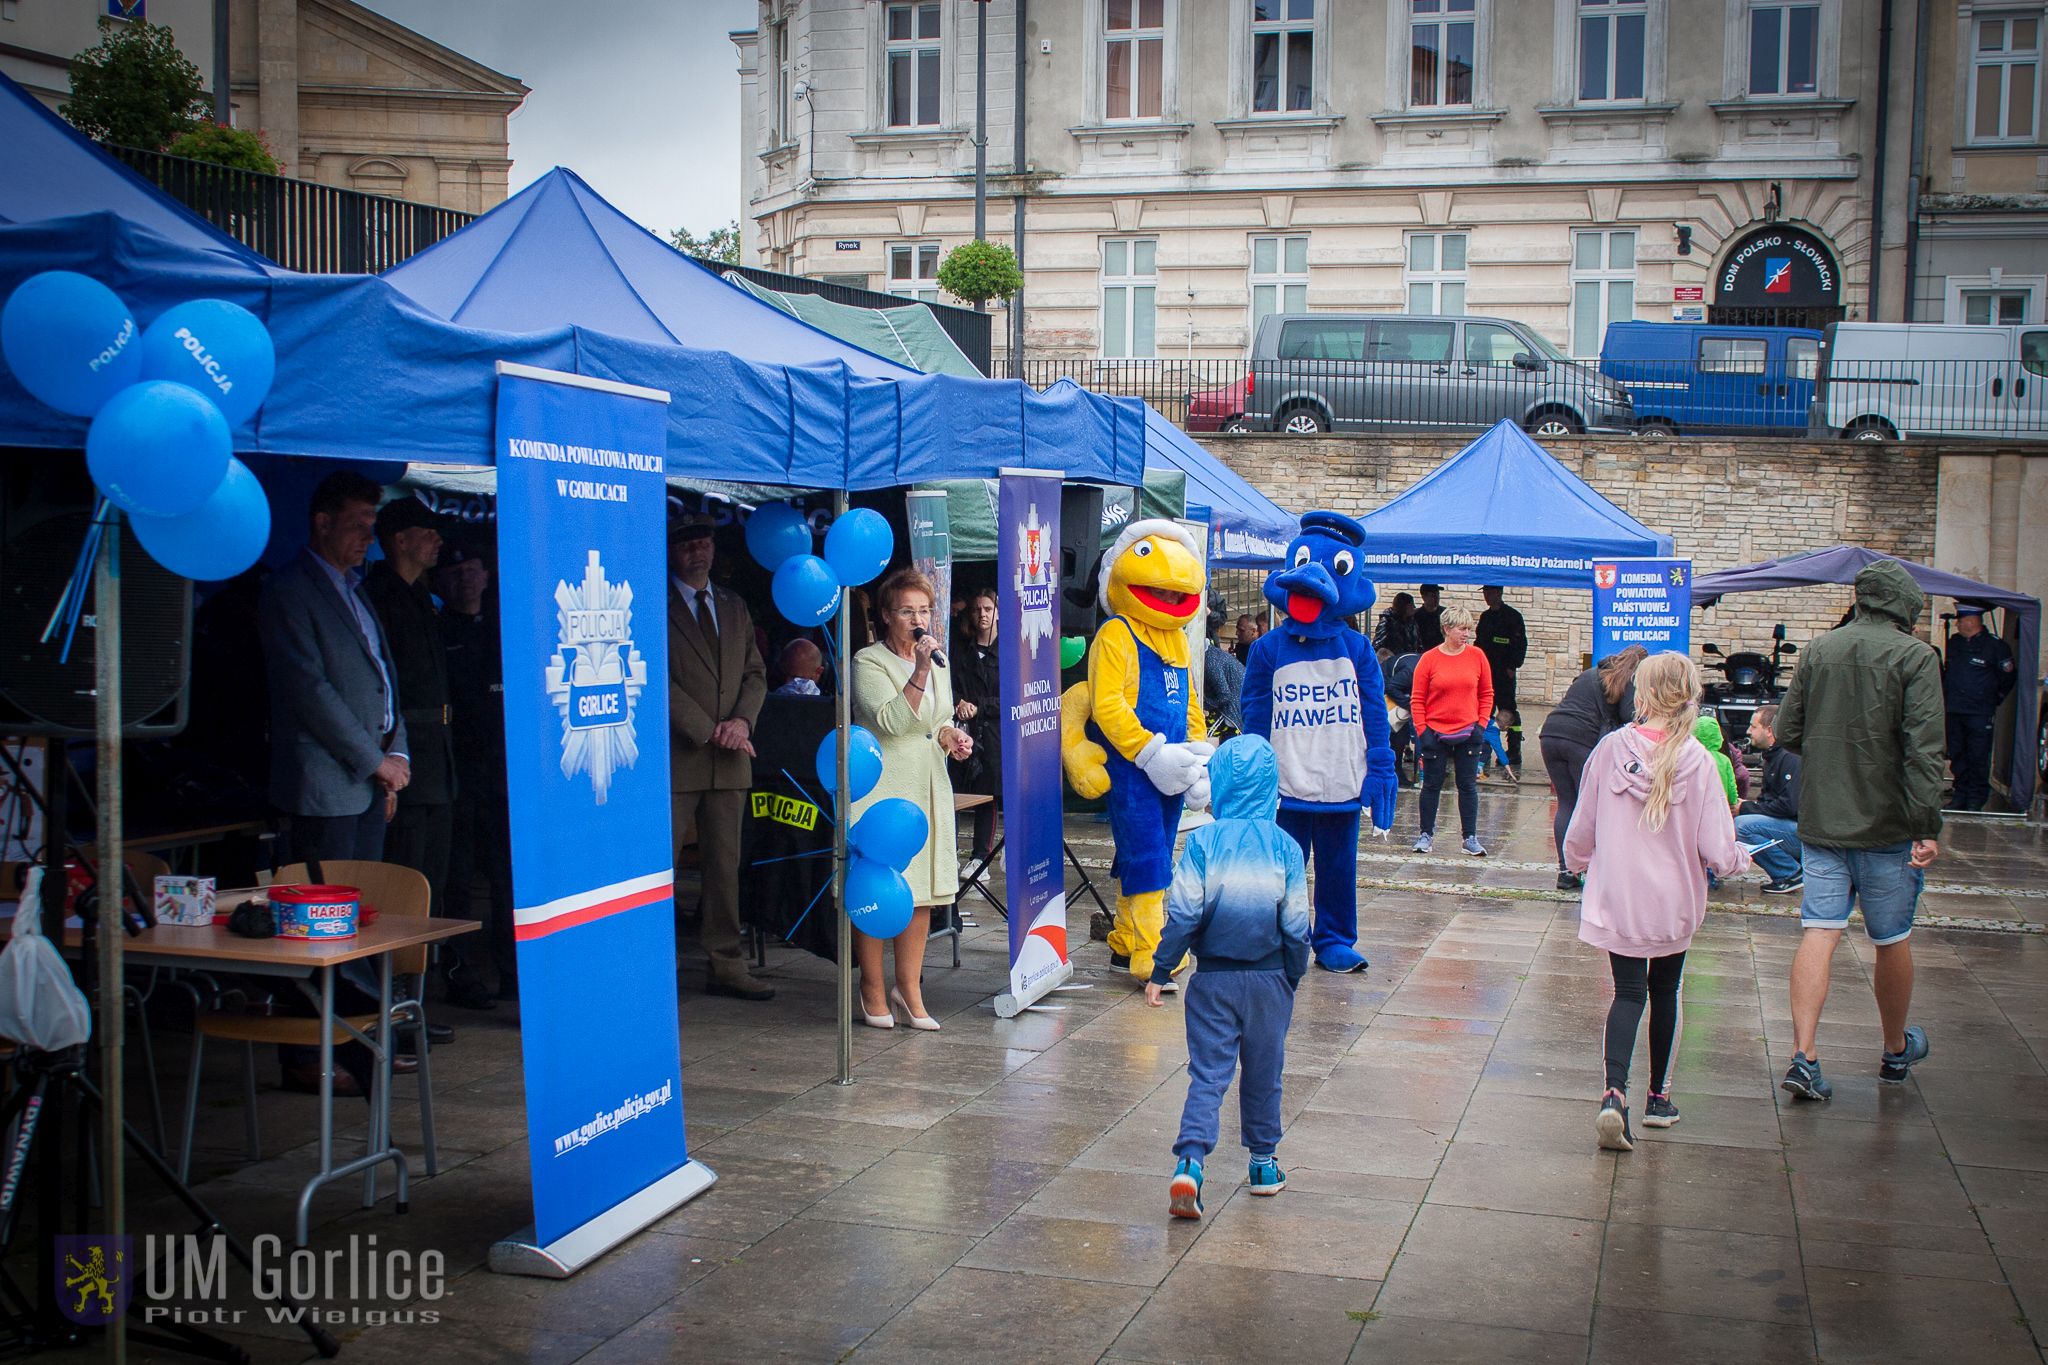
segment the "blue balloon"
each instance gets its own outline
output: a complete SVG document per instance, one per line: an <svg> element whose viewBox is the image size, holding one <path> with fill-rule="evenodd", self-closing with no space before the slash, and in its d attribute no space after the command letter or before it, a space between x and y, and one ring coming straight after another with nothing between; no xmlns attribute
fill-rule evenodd
<svg viewBox="0 0 2048 1365"><path fill-rule="evenodd" d="M142 334L142 377L180 383L210 398L233 429L253 417L270 390L276 366L274 344L263 322L239 305L216 299L199 299L176 305L158 317Z"/></svg>
<svg viewBox="0 0 2048 1365"><path fill-rule="evenodd" d="M838 518L828 530L825 541L824 556L844 586L859 586L870 582L886 568L893 554L893 534L885 517L872 509L856 508Z"/></svg>
<svg viewBox="0 0 2048 1365"><path fill-rule="evenodd" d="M89 417L141 376L139 331L126 306L112 290L87 276L67 271L47 271L31 277L18 286L0 312L0 352L23 389L46 405L72 415Z"/></svg>
<svg viewBox="0 0 2048 1365"><path fill-rule="evenodd" d="M880 780L883 764L882 753L876 737L864 728L856 725L849 728L849 767L852 790L849 798L855 802L866 797ZM826 735L819 745L815 759L815 766L820 782L829 793L837 789L837 740L835 731Z"/></svg>
<svg viewBox="0 0 2048 1365"><path fill-rule="evenodd" d="M130 521L143 548L163 567L192 580L215 581L233 578L259 561L268 543L271 521L269 502L255 475L239 460L231 458L226 476L215 493L194 511L178 517L164 518L136 515Z"/></svg>
<svg viewBox="0 0 2048 1365"><path fill-rule="evenodd" d="M878 802L860 817L851 831L851 842L862 856L881 862L900 872L905 871L925 845L930 834L930 822L924 811L912 802L901 798L886 798Z"/></svg>
<svg viewBox="0 0 2048 1365"><path fill-rule="evenodd" d="M771 586L771 594L776 606L787 619L794 623L807 626L818 625L832 618L839 609L842 590L839 580L825 560L809 553L791 555L775 570Z"/></svg>
<svg viewBox="0 0 2048 1365"><path fill-rule="evenodd" d="M194 511L220 488L233 455L228 424L217 407L189 387L167 381L144 381L129 386L105 405L91 423L86 440L88 467L101 492L129 513L158 517L176 517Z"/></svg>
<svg viewBox="0 0 2048 1365"><path fill-rule="evenodd" d="M854 927L873 937L891 940L909 927L914 909L914 900L908 883L900 872L870 858L856 855L850 858L845 874L844 901L846 912Z"/></svg>
<svg viewBox="0 0 2048 1365"><path fill-rule="evenodd" d="M787 502L775 502L756 507L746 520L744 530L746 544L750 553L762 567L773 572L792 556L809 553L812 546L812 533L808 520L798 508Z"/></svg>

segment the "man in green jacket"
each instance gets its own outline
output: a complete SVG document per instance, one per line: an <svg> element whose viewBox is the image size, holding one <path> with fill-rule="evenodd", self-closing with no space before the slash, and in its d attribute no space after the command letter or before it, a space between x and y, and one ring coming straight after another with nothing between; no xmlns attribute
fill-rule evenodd
<svg viewBox="0 0 2048 1365"><path fill-rule="evenodd" d="M1832 1090L1820 1071L1816 1038L1820 1014L1828 992L1831 959L1853 904L1860 902L1867 932L1876 948L1874 985L1884 1037L1879 1080L1899 1084L1930 1050L1924 1030L1906 1025L1914 981L1909 939L1925 869L1938 857L1945 729L1940 659L1934 648L1911 634L1926 598L1901 564L1887 559L1864 568L1857 578L1854 618L1811 643L1778 711L1779 743L1802 757L1804 780L1797 828L1804 855L1803 937L1793 965L1790 990L1796 1052L1781 1087L1799 1098L1826 1101Z"/></svg>

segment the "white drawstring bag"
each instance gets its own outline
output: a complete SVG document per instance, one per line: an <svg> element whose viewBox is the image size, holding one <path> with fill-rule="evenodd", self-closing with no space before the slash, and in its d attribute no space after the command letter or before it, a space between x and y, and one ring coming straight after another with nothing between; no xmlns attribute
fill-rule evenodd
<svg viewBox="0 0 2048 1365"><path fill-rule="evenodd" d="M85 1041L92 1031L89 1003L76 986L56 947L43 935L40 928L42 867L30 868L7 945L0 953L0 1035L34 1051L57 1052Z"/></svg>

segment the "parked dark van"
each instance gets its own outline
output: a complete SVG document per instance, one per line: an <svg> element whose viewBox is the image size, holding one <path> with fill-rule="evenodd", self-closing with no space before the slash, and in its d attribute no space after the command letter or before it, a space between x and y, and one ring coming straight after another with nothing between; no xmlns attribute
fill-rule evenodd
<svg viewBox="0 0 2048 1365"><path fill-rule="evenodd" d="M1592 365L1571 360L1522 323L1489 317L1312 313L1271 315L1261 322L1249 360L1243 416L1247 429L1306 434L1329 431L1483 430L1506 418L1538 436L1562 436L1588 432L1626 433L1635 426L1626 390L1602 377Z"/></svg>
<svg viewBox="0 0 2048 1365"><path fill-rule="evenodd" d="M1822 333L1816 330L1685 323L1621 322L1609 324L1603 339L1600 372L1628 388L1639 433L1646 435L1714 434L1721 433L1804 436L1815 388Z"/></svg>

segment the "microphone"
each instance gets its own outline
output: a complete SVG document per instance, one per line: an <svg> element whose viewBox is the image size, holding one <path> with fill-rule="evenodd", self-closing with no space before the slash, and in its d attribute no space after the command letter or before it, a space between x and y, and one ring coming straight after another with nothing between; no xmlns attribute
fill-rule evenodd
<svg viewBox="0 0 2048 1365"><path fill-rule="evenodd" d="M940 667L950 667L941 651L935 649L931 656L932 661ZM913 640L921 640L927 637L929 633L925 628L914 626L912 632Z"/></svg>

